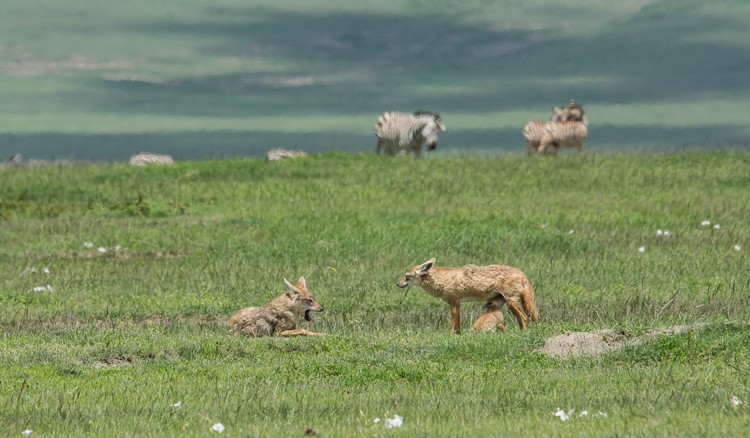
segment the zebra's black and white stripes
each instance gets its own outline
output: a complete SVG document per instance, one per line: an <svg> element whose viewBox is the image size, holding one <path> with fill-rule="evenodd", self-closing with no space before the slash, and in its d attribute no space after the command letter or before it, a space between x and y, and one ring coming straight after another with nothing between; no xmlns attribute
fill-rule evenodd
<svg viewBox="0 0 750 438"><path fill-rule="evenodd" d="M434 150L437 145L439 132L444 132L446 128L439 114L426 111L418 111L412 114L393 112L386 112L379 117L374 127L377 140L376 153L390 155L405 155L412 151L416 157L421 157L421 146L426 143L429 150Z"/></svg>
<svg viewBox="0 0 750 438"><path fill-rule="evenodd" d="M170 155L166 155L158 154L147 152L141 152L137 154L130 157L129 164L133 166L145 166L154 164L163 165L170 165L174 163L174 159Z"/></svg>
<svg viewBox="0 0 750 438"><path fill-rule="evenodd" d="M550 121L534 121L528 122L523 131L523 135L527 143L528 154L543 155L550 147L553 154L557 154L560 147L576 147L579 153L583 153L583 143L588 136L587 119L581 105L571 101L569 105L563 109L556 107L551 108L553 113Z"/></svg>

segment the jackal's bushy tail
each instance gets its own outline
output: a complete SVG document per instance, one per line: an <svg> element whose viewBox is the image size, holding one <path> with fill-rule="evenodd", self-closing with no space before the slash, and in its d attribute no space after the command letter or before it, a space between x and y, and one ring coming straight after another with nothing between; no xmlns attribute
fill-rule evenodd
<svg viewBox="0 0 750 438"><path fill-rule="evenodd" d="M536 322L539 316L538 311L535 304L534 294L533 289L530 283L527 283L527 293L521 295L522 305L526 314L534 321Z"/></svg>

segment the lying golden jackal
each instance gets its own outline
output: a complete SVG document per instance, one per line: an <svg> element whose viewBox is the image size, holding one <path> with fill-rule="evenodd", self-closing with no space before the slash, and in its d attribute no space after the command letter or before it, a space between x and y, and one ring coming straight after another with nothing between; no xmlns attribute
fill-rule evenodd
<svg viewBox="0 0 750 438"><path fill-rule="evenodd" d="M504 319L502 312L502 308L505 303L505 299L502 295L498 295L485 303L485 311L475 322L472 328L472 333L476 332L481 333L494 331L505 332L505 328L503 323Z"/></svg>
<svg viewBox="0 0 750 438"><path fill-rule="evenodd" d="M538 313L535 306L533 288L523 272L513 267L498 265L477 266L473 265L451 268L434 267L436 259L432 258L427 261L408 270L403 278L397 285L402 288L414 284L419 286L432 296L442 299L450 305L451 323L451 333L460 334L460 301L488 301L501 294L518 321L521 330L528 328L528 314L535 322L538 318Z"/></svg>
<svg viewBox="0 0 750 438"><path fill-rule="evenodd" d="M247 336L271 336L275 335L287 337L303 335L312 336L320 336L321 334L308 331L304 329L296 329L296 322L301 315L308 321L312 321L310 315L311 311L323 312L323 307L316 302L311 294L307 289L304 277L300 277L296 286L284 279L284 283L287 288L286 292L276 298L266 305L261 307L250 307L240 310L230 318L230 326L235 335L241 334Z"/></svg>

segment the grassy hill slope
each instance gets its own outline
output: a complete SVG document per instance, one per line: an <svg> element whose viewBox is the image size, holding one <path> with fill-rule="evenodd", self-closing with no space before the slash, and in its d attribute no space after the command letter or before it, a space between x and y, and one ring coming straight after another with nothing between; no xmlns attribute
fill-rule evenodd
<svg viewBox="0 0 750 438"><path fill-rule="evenodd" d="M27 429L58 436L150 435L209 435L212 424L223 423L229 436L301 436L308 427L325 436L383 435L436 436L497 436L499 431L537 436L670 435L744 435L748 432L750 308L747 252L750 246L749 154L737 152L679 154L564 157L556 160L515 157L439 157L417 161L381 159L369 154L330 153L292 161L230 160L182 163L166 168L132 168L123 164L1 169L0 286L0 430L10 436ZM441 266L500 263L521 267L533 284L542 319L522 333L508 314L505 335L469 335L468 330L482 304L463 304L463 335L450 336L447 305L414 288L402 290L394 286L406 268L433 256ZM328 334L316 339L245 339L228 335L227 317L243 306L263 304L283 291L282 279L302 276L326 311L302 326ZM598 356L566 360L548 358L537 351L547 338L568 332L613 329L627 340L676 325L691 325L695 329ZM382 424L398 414L404 426L387 431ZM571 413L568 422L552 415L558 408Z"/></svg>

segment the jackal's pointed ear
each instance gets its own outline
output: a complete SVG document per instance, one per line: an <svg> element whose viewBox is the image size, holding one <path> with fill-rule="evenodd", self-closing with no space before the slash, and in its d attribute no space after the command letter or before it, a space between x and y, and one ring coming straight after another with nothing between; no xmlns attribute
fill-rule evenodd
<svg viewBox="0 0 750 438"><path fill-rule="evenodd" d="M436 261L436 258L432 258L425 262L419 267L418 272L419 274L425 273L431 269L434 265Z"/></svg>
<svg viewBox="0 0 750 438"><path fill-rule="evenodd" d="M297 290L294 285L292 285L285 277L283 280L285 285L287 289L286 293L293 297L297 295Z"/></svg>
<svg viewBox="0 0 750 438"><path fill-rule="evenodd" d="M300 288L307 290L305 278L302 276L300 276L298 280L298 282L297 287Z"/></svg>

